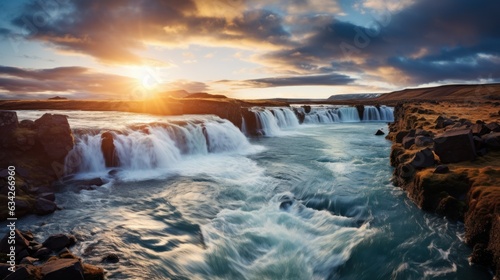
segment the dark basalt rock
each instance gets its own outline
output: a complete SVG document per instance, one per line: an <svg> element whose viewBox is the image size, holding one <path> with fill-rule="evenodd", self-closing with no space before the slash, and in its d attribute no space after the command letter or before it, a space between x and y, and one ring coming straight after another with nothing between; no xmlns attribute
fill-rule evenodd
<svg viewBox="0 0 500 280"><path fill-rule="evenodd" d="M454 125L455 122L451 119L446 118L442 116L439 116L436 120L436 124L435 128L437 129L441 129L451 125Z"/></svg>
<svg viewBox="0 0 500 280"><path fill-rule="evenodd" d="M14 235L15 233L14 238L16 246L15 247L16 254L28 248L29 244L29 241L23 236L22 232L15 228ZM8 254L10 251L10 246L11 246L8 242L9 233L7 233L2 239L0 242L0 253L3 253Z"/></svg>
<svg viewBox="0 0 500 280"><path fill-rule="evenodd" d="M311 106L309 105L303 105L302 108L303 108L305 113L307 114L311 112Z"/></svg>
<svg viewBox="0 0 500 280"><path fill-rule="evenodd" d="M489 131L496 132L500 132L500 125L498 123L494 122L491 123L487 124L486 127L491 130Z"/></svg>
<svg viewBox="0 0 500 280"><path fill-rule="evenodd" d="M253 112L245 108L241 110L242 115L245 122L247 133L250 135L257 135L257 133L260 129L260 124L255 112Z"/></svg>
<svg viewBox="0 0 500 280"><path fill-rule="evenodd" d="M35 121L37 137L38 141L40 142L49 158L60 162L64 162L64 159L68 153L74 146L74 141L69 124L65 115L51 114L46 113L40 118Z"/></svg>
<svg viewBox="0 0 500 280"><path fill-rule="evenodd" d="M44 280L61 280L65 279L78 280L84 280L83 271L83 266L80 260L76 259L58 259L46 263L41 267L41 271Z"/></svg>
<svg viewBox="0 0 500 280"><path fill-rule="evenodd" d="M36 214L41 215L45 215L50 214L56 211L57 210L57 206L53 201L42 198L40 197L36 199L36 200L34 208Z"/></svg>
<svg viewBox="0 0 500 280"><path fill-rule="evenodd" d="M432 144L433 142L433 138L431 137L426 136L422 135L420 135L416 137L414 141L415 141L415 145L418 147L424 147Z"/></svg>
<svg viewBox="0 0 500 280"><path fill-rule="evenodd" d="M475 147L473 142L471 130L467 129L465 130L457 130L447 131L442 134L438 136L434 139L434 151L439 157L442 163L454 163L462 161L471 161L475 159L476 155Z"/></svg>
<svg viewBox="0 0 500 280"><path fill-rule="evenodd" d="M419 169L434 166L435 161L434 159L434 155L431 149L430 148L426 148L416 153L410 164L415 168Z"/></svg>
<svg viewBox="0 0 500 280"><path fill-rule="evenodd" d="M484 143L488 148L495 149L500 149L500 133L496 132L498 133L492 133L485 135L484 134L481 138L484 142Z"/></svg>
<svg viewBox="0 0 500 280"><path fill-rule="evenodd" d="M117 263L119 262L119 258L117 254L111 253L103 257L101 262L106 263Z"/></svg>
<svg viewBox="0 0 500 280"><path fill-rule="evenodd" d="M395 142L398 143L402 143L405 136L407 136L409 133L409 131L400 131L396 134L395 138Z"/></svg>
<svg viewBox="0 0 500 280"><path fill-rule="evenodd" d="M119 164L119 160L116 151L114 143L114 134L108 131L101 134L101 148L105 162L106 167L117 167Z"/></svg>
<svg viewBox="0 0 500 280"><path fill-rule="evenodd" d="M18 122L17 113L14 111L12 111L0 110L0 134L4 136L4 133L9 133L18 127Z"/></svg>
<svg viewBox="0 0 500 280"><path fill-rule="evenodd" d="M385 134L382 130L378 129L380 130L376 130L378 131L374 134L378 136L385 135Z"/></svg>
<svg viewBox="0 0 500 280"><path fill-rule="evenodd" d="M448 166L446 165L439 165L439 167L438 165L434 171L434 173L439 174L445 174L449 172L450 172L450 170Z"/></svg>
<svg viewBox="0 0 500 280"><path fill-rule="evenodd" d="M471 130L474 136L481 136L490 133L491 130L485 125L481 123L476 123L471 126Z"/></svg>
<svg viewBox="0 0 500 280"><path fill-rule="evenodd" d="M43 241L43 246L53 251L59 251L71 245L71 237L63 234L58 234L50 236L44 243Z"/></svg>
<svg viewBox="0 0 500 280"><path fill-rule="evenodd" d="M415 137L413 137L408 135L404 137L402 143L404 148L406 149L410 149L413 144L414 146L415 142Z"/></svg>

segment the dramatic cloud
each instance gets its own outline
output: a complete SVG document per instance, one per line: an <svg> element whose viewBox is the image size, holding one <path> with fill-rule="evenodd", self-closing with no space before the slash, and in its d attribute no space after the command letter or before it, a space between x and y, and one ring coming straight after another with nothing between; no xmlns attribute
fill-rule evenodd
<svg viewBox="0 0 500 280"><path fill-rule="evenodd" d="M210 89L206 84L199 82L184 80L178 80L162 84L153 90L149 89L143 85L142 80L129 77L98 72L82 67L61 67L50 69L27 69L12 67L0 66L0 92L4 91L9 92L1 94L2 97L12 99L42 97L52 96L56 94L75 98L100 99L104 98L123 99L134 99L148 97L150 94L157 93L167 90L178 90L182 89L191 92L198 92Z"/></svg>
<svg viewBox="0 0 500 280"><path fill-rule="evenodd" d="M267 53L261 56L261 61L273 66L277 71L292 70L298 73L322 73L326 71L361 72L379 77L378 79L402 85L415 84L452 80L476 80L480 77L491 76L498 79L500 75L498 60L492 60L487 57L499 57L500 50L500 17L495 15L500 8L500 2L484 0L472 2L464 0L444 0L440 1L422 0L396 13L388 11L378 14L370 26L361 26L335 19L321 27L300 46Z"/></svg>
<svg viewBox="0 0 500 280"><path fill-rule="evenodd" d="M429 83L466 82L483 80L500 81L500 16L500 1L490 0L362 0L358 1L334 0L273 0L267 1L245 0L180 0L158 1L136 0L102 0L34 1L12 11L12 19L0 21L0 36L14 44L25 39L56 52L57 56L80 54L95 59L102 68L113 66L154 65L161 67L176 65L170 70L202 78L198 81L191 81L191 76L176 77L168 89L186 88L191 91L206 91L212 89L209 80L232 79L218 83L237 87L326 86L348 85L354 87L362 86L368 89L416 86ZM117 92L129 92L134 78L102 73L83 67L63 67L36 70L13 67L0 67L0 88L14 93L55 91L91 94L105 93L109 96L118 96ZM210 47L246 53L245 57L220 58L212 69L210 65L196 68L206 56L187 47L199 48ZM177 50L181 60L172 62L162 51ZM223 73L205 78L201 69ZM240 79L234 73L242 73Z"/></svg>
<svg viewBox="0 0 500 280"><path fill-rule="evenodd" d="M278 77L255 79L240 81L227 81L229 80L217 81L220 83L226 83L231 84L236 86L247 87L254 87L259 88L272 87L295 86L316 86L320 85L327 86L340 85L344 85L352 83L355 80L346 75L334 74L329 74L327 75L320 75L300 76Z"/></svg>

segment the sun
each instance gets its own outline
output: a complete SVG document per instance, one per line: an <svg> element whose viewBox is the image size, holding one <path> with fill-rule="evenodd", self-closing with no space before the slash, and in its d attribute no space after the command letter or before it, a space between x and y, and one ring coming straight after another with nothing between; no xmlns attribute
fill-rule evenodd
<svg viewBox="0 0 500 280"><path fill-rule="evenodd" d="M132 78L133 78L133 89L136 94L138 98L154 97L161 89L164 84L158 68L145 65L126 66L123 73Z"/></svg>

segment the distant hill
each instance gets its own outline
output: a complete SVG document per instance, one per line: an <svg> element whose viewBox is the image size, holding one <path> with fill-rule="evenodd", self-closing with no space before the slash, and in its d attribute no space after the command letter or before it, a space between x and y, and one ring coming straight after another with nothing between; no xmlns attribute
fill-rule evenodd
<svg viewBox="0 0 500 280"><path fill-rule="evenodd" d="M361 93L357 94L344 94L334 95L330 96L327 100L347 100L354 99L358 100L374 98L378 97L382 94L366 93Z"/></svg>
<svg viewBox="0 0 500 280"><path fill-rule="evenodd" d="M49 100L67 100L67 98L58 96L53 97L47 99Z"/></svg>
<svg viewBox="0 0 500 280"><path fill-rule="evenodd" d="M190 94L184 97L185 98L213 98L217 99L228 98L224 95L215 95L207 93L202 92L200 93L196 93Z"/></svg>
<svg viewBox="0 0 500 280"><path fill-rule="evenodd" d="M164 92L160 94L159 95L163 97L170 97L179 98L183 98L191 94L185 90L173 90L175 91L170 91Z"/></svg>
<svg viewBox="0 0 500 280"><path fill-rule="evenodd" d="M468 101L474 102L479 101L487 101L500 100L500 84L476 84L472 85L447 85L434 87L406 89L385 94L380 95L376 100L380 102L397 101L419 101L457 101L461 102Z"/></svg>

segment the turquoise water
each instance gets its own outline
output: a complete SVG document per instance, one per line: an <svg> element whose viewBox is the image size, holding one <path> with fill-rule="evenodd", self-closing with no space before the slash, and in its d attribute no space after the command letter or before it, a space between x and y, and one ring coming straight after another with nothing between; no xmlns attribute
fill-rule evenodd
<svg viewBox="0 0 500 280"><path fill-rule="evenodd" d="M277 137L252 138L244 150L186 155L173 165L155 170L120 170L116 176L101 175L109 183L94 190L81 190L75 185L65 184L56 202L65 209L44 217L31 216L19 221L19 228L32 229L40 239L57 232L73 232L80 240L74 250L90 263L99 263L101 257L108 253L116 253L121 257L118 264L104 264L110 279L491 279L491 275L481 268L470 266L467 259L471 251L462 242L463 226L418 210L402 191L390 184L392 169L389 165L390 142L374 134L378 128L388 129L384 123L335 123L326 125L305 125L284 131Z"/></svg>

